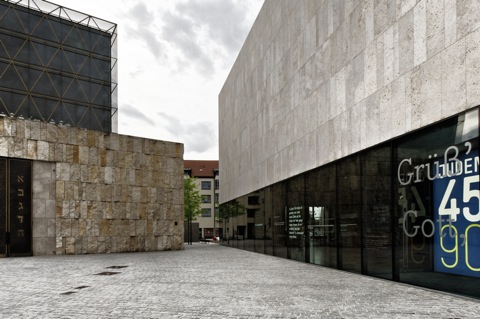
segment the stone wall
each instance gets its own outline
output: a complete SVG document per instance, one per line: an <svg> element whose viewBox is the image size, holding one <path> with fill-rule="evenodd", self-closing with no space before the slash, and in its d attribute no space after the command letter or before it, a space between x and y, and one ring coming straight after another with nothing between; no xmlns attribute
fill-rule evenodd
<svg viewBox="0 0 480 319"><path fill-rule="evenodd" d="M480 1L392 0L377 1L373 0L266 0L219 95L220 176L222 188L220 202L230 200L423 127L480 104Z"/></svg>
<svg viewBox="0 0 480 319"><path fill-rule="evenodd" d="M92 131L35 121L2 117L0 121L0 156L14 158L29 159L33 161L33 213L33 249L35 255L101 253L183 249L183 144Z"/></svg>

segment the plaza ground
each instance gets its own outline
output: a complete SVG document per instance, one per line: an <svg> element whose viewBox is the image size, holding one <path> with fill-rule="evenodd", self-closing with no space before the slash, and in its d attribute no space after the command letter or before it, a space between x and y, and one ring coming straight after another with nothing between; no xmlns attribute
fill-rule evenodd
<svg viewBox="0 0 480 319"><path fill-rule="evenodd" d="M194 244L181 251L118 254L7 258L0 259L0 318L480 318L480 300L473 299L308 264L213 244Z"/></svg>

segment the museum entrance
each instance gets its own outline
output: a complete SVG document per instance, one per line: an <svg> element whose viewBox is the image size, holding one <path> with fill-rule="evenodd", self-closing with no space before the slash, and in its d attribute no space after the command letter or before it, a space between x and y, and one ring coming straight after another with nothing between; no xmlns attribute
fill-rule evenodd
<svg viewBox="0 0 480 319"><path fill-rule="evenodd" d="M27 160L0 158L0 257L15 256L32 256L32 217L31 210L32 194L31 182L32 162Z"/></svg>

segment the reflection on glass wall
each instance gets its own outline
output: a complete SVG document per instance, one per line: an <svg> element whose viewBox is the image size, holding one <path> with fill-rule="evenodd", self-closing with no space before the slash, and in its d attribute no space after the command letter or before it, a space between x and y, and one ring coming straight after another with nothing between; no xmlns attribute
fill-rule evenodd
<svg viewBox="0 0 480 319"><path fill-rule="evenodd" d="M288 256L292 259L302 261L306 261L306 256L305 225L304 221L305 215L304 201L305 193L304 176L299 176L291 179L287 182L288 186L287 195L287 206L286 210L287 216L288 244Z"/></svg>
<svg viewBox="0 0 480 319"><path fill-rule="evenodd" d="M336 169L335 165L328 165L311 172L306 175L306 198L309 216L308 221L309 260L310 263L337 268L337 221L335 209L336 205Z"/></svg>
<svg viewBox="0 0 480 319"><path fill-rule="evenodd" d="M395 156L396 171L394 188L397 202L396 209L397 230L398 235L395 241L400 280L407 282L435 288L439 282L445 285L444 289L461 293L471 283L479 284L480 280L472 281L472 277L480 278L480 208L478 138L478 109L476 109L446 121L429 129L400 140L395 146Z"/></svg>
<svg viewBox="0 0 480 319"><path fill-rule="evenodd" d="M287 228L286 209L286 187L285 183L281 183L270 186L266 189L270 191L271 197L269 201L273 217L274 230L273 233L273 254L280 257L287 258L288 236Z"/></svg>
<svg viewBox="0 0 480 319"><path fill-rule="evenodd" d="M114 24L111 32L94 29L12 3L0 1L0 37L2 45L0 47L0 114L67 125L108 132L112 132L112 118L116 112L116 103L112 98L116 88L111 74L115 64L111 52L115 40Z"/></svg>
<svg viewBox="0 0 480 319"><path fill-rule="evenodd" d="M237 207L242 207L243 214L232 213L227 225L230 234L223 243L237 247L316 264L480 298L480 234L479 125L479 110L475 109L395 140L318 168L237 199Z"/></svg>
<svg viewBox="0 0 480 319"><path fill-rule="evenodd" d="M363 215L363 272L373 276L389 279L393 279L392 274L392 245L391 190L391 148L387 146L376 148L365 152L362 157L362 193Z"/></svg>
<svg viewBox="0 0 480 319"><path fill-rule="evenodd" d="M340 224L339 239L339 263L338 268L354 272L361 272L361 223L361 196L360 181L361 177L360 172L360 162L358 156L353 156L339 162L337 166L337 199L338 219Z"/></svg>
<svg viewBox="0 0 480 319"><path fill-rule="evenodd" d="M264 196L263 191L259 191L256 198L257 202L256 203L256 207L254 210L254 230L255 252L265 253L265 242L267 229L267 225L265 217L265 212L264 205L260 205L264 200Z"/></svg>

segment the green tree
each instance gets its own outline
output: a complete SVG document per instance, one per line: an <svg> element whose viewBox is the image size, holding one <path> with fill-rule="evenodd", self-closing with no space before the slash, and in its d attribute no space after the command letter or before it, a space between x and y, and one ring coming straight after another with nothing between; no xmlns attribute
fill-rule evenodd
<svg viewBox="0 0 480 319"><path fill-rule="evenodd" d="M229 219L230 218L238 216L244 214L245 208L243 205L236 200L233 200L219 205L218 208L218 214L217 219L222 220L228 221Z"/></svg>
<svg viewBox="0 0 480 319"><path fill-rule="evenodd" d="M201 214L202 210L200 206L202 201L201 195L200 194L196 187L195 178L191 177L184 177L184 217L185 221L190 221L195 219L197 215Z"/></svg>

